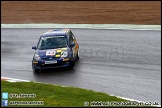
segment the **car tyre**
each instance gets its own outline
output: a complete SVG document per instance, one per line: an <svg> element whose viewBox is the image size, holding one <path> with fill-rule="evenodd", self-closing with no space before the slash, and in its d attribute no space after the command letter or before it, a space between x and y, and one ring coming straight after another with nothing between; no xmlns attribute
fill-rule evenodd
<svg viewBox="0 0 162 108"><path fill-rule="evenodd" d="M74 68L75 64L75 62L73 61L71 61L69 66L67 67L70 69Z"/></svg>

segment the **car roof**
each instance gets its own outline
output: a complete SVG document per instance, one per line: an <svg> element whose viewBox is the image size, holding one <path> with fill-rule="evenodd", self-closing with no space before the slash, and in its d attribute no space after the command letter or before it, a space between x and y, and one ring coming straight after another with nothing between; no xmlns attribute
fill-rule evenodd
<svg viewBox="0 0 162 108"><path fill-rule="evenodd" d="M55 36L66 35L67 33L68 32L72 30L68 29L54 29L52 30L48 30L48 31L43 33L42 35L43 37L48 36Z"/></svg>

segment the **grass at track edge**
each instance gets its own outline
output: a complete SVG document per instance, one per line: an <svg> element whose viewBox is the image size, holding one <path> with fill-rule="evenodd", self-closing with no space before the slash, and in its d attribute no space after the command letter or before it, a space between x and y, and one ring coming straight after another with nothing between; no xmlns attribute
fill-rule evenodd
<svg viewBox="0 0 162 108"><path fill-rule="evenodd" d="M97 92L80 88L72 87L66 87L58 85L46 84L39 83L33 82L15 82L1 81L1 93L6 92L8 92L9 96L8 100L9 102L9 106L22 107L24 106L29 107L51 107L55 106L60 107L74 107L93 106L123 106L122 103L130 103L131 101L126 100L109 95L105 93ZM19 94L33 94L37 97L30 98L26 98L20 97L22 98L16 98L21 95ZM23 102L25 104L25 102L29 104L28 105L18 105L18 101L19 102ZM14 102L17 102L17 104L17 105L10 105L10 101L11 102L15 104ZM31 103L36 101L37 105L32 105ZM123 105L126 106L132 106L130 105ZM13 94L17 94L15 96L15 98ZM1 101L2 103L2 99L1 97ZM139 106L137 104L137 103L135 105ZM38 103L39 103L41 104L38 105ZM12 95L12 99L11 97Z"/></svg>

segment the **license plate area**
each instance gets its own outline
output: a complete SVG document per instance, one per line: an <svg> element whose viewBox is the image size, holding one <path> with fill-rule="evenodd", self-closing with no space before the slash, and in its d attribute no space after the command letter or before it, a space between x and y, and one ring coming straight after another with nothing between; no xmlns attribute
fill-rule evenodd
<svg viewBox="0 0 162 108"><path fill-rule="evenodd" d="M56 59L55 61L45 61L45 64L53 64L57 63Z"/></svg>

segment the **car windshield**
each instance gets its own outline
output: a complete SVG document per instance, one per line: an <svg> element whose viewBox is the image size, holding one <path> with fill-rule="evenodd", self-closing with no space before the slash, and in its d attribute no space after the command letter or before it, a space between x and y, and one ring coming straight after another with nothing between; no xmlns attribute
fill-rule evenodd
<svg viewBox="0 0 162 108"><path fill-rule="evenodd" d="M39 50L52 49L58 48L67 47L67 40L65 36L50 36L48 37L41 37L40 42L39 40L38 48Z"/></svg>

